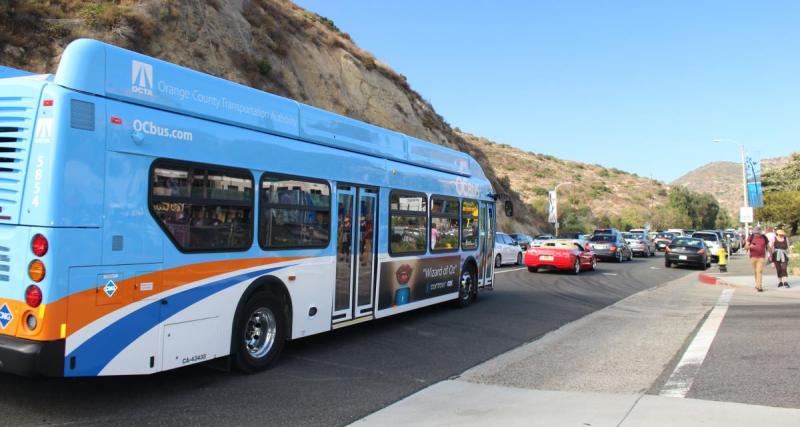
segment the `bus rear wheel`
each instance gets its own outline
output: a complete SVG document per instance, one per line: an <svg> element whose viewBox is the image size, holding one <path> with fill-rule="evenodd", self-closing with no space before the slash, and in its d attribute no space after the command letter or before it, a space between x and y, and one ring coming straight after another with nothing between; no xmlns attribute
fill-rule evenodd
<svg viewBox="0 0 800 427"><path fill-rule="evenodd" d="M287 324L283 305L280 300L265 292L258 292L252 295L236 317L232 340L233 353L231 357L233 367L244 373L254 373L266 369L277 360L285 344Z"/></svg>

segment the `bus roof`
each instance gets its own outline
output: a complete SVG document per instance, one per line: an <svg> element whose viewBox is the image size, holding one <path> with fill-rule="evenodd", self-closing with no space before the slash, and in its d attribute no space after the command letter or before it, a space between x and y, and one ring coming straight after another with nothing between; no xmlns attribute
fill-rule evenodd
<svg viewBox="0 0 800 427"><path fill-rule="evenodd" d="M307 105L193 70L94 40L80 39L73 42L65 49L54 78L54 83L70 89L261 131L459 175L486 178L476 160L467 154Z"/></svg>

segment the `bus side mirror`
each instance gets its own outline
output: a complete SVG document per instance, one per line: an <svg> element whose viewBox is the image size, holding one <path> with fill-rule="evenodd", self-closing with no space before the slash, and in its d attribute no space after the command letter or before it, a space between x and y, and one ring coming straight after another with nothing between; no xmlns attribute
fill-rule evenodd
<svg viewBox="0 0 800 427"><path fill-rule="evenodd" d="M513 216L513 203L508 200L504 202L504 208L505 214L508 218Z"/></svg>

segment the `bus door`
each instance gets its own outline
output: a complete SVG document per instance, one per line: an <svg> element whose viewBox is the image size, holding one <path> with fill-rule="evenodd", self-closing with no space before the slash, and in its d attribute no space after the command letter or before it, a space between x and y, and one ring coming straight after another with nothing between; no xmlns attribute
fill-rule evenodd
<svg viewBox="0 0 800 427"><path fill-rule="evenodd" d="M336 281L332 319L333 323L337 323L372 315L374 303L377 226L377 189L339 185L337 191L338 220L337 225Z"/></svg>
<svg viewBox="0 0 800 427"><path fill-rule="evenodd" d="M482 213L481 233L484 238L482 240L482 254L483 276L483 285L490 288L493 286L494 252L494 238L495 234L494 225L494 215L495 205L492 203L482 203Z"/></svg>

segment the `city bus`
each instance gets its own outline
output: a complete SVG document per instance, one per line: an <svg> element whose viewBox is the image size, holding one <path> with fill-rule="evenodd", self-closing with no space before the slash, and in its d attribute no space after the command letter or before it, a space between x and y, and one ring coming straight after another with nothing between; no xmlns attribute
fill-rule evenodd
<svg viewBox="0 0 800 427"><path fill-rule="evenodd" d="M275 363L285 342L443 302L465 307L492 284L496 195L478 163L466 154L94 40L80 39L66 47L55 74L0 79L0 371L25 375L88 376L149 374L208 361L251 374Z"/></svg>

